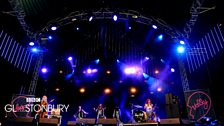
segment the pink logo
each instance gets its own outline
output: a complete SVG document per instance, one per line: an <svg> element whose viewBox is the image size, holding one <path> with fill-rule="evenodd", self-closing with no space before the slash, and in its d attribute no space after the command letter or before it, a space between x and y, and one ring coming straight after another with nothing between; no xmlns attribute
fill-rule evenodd
<svg viewBox="0 0 224 126"><path fill-rule="evenodd" d="M187 106L189 110L189 117L190 115L191 119L194 119L198 121L202 119L203 117L207 115L211 108L212 102L211 104L211 100L209 96L209 95L204 92L200 91L199 91L192 93L188 98L187 102Z"/></svg>
<svg viewBox="0 0 224 126"><path fill-rule="evenodd" d="M26 101L27 97L23 96L20 96L16 97L16 98L12 100L11 104L14 108L13 112L12 110L14 116L16 117L21 116L17 114L21 113L19 114L23 113L23 116L28 117L30 116L28 116L29 112L30 107L29 109L30 103L29 101L28 104L26 104L27 102ZM17 102L19 101L24 101L22 102Z"/></svg>

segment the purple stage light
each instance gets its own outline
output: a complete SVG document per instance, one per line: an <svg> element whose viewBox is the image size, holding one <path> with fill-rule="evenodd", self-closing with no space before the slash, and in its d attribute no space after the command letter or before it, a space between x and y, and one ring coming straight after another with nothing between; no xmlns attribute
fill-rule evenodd
<svg viewBox="0 0 224 126"><path fill-rule="evenodd" d="M92 71L91 69L87 69L87 73L89 74L93 72Z"/></svg>
<svg viewBox="0 0 224 126"><path fill-rule="evenodd" d="M125 68L124 72L127 74L135 74L137 72L135 68L133 67L128 67L130 68Z"/></svg>
<svg viewBox="0 0 224 126"><path fill-rule="evenodd" d="M96 69L92 69L91 72L94 73L98 72L98 70Z"/></svg>
<svg viewBox="0 0 224 126"><path fill-rule="evenodd" d="M34 46L34 42L30 42L29 44L30 46Z"/></svg>
<svg viewBox="0 0 224 126"><path fill-rule="evenodd" d="M41 69L42 74L43 73L47 73L48 72L47 67L46 69L45 67Z"/></svg>
<svg viewBox="0 0 224 126"><path fill-rule="evenodd" d="M157 89L158 92L161 92L162 90L161 86L160 88L159 86Z"/></svg>
<svg viewBox="0 0 224 126"><path fill-rule="evenodd" d="M171 68L171 72L175 72L175 69L173 68Z"/></svg>
<svg viewBox="0 0 224 126"><path fill-rule="evenodd" d="M70 57L68 57L68 60L71 61L73 59L70 55Z"/></svg>

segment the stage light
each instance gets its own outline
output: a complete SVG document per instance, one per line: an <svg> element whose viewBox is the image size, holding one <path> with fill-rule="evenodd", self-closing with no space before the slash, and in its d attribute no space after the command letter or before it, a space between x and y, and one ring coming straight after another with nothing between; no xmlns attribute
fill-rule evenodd
<svg viewBox="0 0 224 126"><path fill-rule="evenodd" d="M149 60L149 57L145 57L146 60Z"/></svg>
<svg viewBox="0 0 224 126"><path fill-rule="evenodd" d="M98 64L100 61L100 59L98 59L94 61L96 62L94 63Z"/></svg>
<svg viewBox="0 0 224 126"><path fill-rule="evenodd" d="M87 73L89 74L93 72L92 71L89 67L89 69L87 69Z"/></svg>
<svg viewBox="0 0 224 126"><path fill-rule="evenodd" d="M30 46L34 46L35 45L34 42L30 42L29 44Z"/></svg>
<svg viewBox="0 0 224 126"><path fill-rule="evenodd" d="M130 93L133 94L134 94L138 91L137 90L135 87L131 87L130 89Z"/></svg>
<svg viewBox="0 0 224 126"><path fill-rule="evenodd" d="M121 81L120 79L119 83L123 83L122 79Z"/></svg>
<svg viewBox="0 0 224 126"><path fill-rule="evenodd" d="M184 46L178 46L177 48L177 52L180 53L184 53L185 51L185 50Z"/></svg>
<svg viewBox="0 0 224 126"><path fill-rule="evenodd" d="M53 31L57 30L57 27L56 26L52 26L51 29Z"/></svg>
<svg viewBox="0 0 224 126"><path fill-rule="evenodd" d="M41 70L42 73L47 73L48 72L47 68L43 67Z"/></svg>
<svg viewBox="0 0 224 126"><path fill-rule="evenodd" d="M90 16L89 19L89 21L92 21L93 20L93 16Z"/></svg>
<svg viewBox="0 0 224 126"><path fill-rule="evenodd" d="M156 25L152 25L153 28L156 29L157 29L157 26Z"/></svg>
<svg viewBox="0 0 224 126"><path fill-rule="evenodd" d="M85 92L85 88L80 88L80 91L79 89L80 93L84 93Z"/></svg>
<svg viewBox="0 0 224 126"><path fill-rule="evenodd" d="M113 20L116 21L117 21L118 18L117 15L113 15Z"/></svg>
<svg viewBox="0 0 224 126"><path fill-rule="evenodd" d="M127 74L135 74L136 73L136 69L133 67L129 67L131 68L125 68L124 72Z"/></svg>
<svg viewBox="0 0 224 126"><path fill-rule="evenodd" d="M105 72L108 74L112 73L108 70Z"/></svg>
<svg viewBox="0 0 224 126"><path fill-rule="evenodd" d="M106 88L105 90L104 88L104 93L106 94L110 94L111 93L111 89L110 88Z"/></svg>
<svg viewBox="0 0 224 126"><path fill-rule="evenodd" d="M76 18L72 18L72 21L76 21L77 19Z"/></svg>
<svg viewBox="0 0 224 126"><path fill-rule="evenodd" d="M71 56L67 58L69 59L67 60L72 61L73 58Z"/></svg>
<svg viewBox="0 0 224 126"><path fill-rule="evenodd" d="M173 68L171 68L171 72L175 72L175 69Z"/></svg>
<svg viewBox="0 0 224 126"><path fill-rule="evenodd" d="M49 41L50 40L54 38L52 36L48 36Z"/></svg>
<svg viewBox="0 0 224 126"><path fill-rule="evenodd" d="M155 70L154 73L157 74L159 73L159 70Z"/></svg>
<svg viewBox="0 0 224 126"><path fill-rule="evenodd" d="M133 29L131 28L133 27L129 26L129 30Z"/></svg>
<svg viewBox="0 0 224 126"><path fill-rule="evenodd" d="M61 89L58 88L56 88L55 91L57 92Z"/></svg>
<svg viewBox="0 0 224 126"><path fill-rule="evenodd" d="M149 77L149 75L145 73L143 73L143 76L145 79Z"/></svg>
<svg viewBox="0 0 224 126"><path fill-rule="evenodd" d="M58 72L61 74L64 72L61 70Z"/></svg>
<svg viewBox="0 0 224 126"><path fill-rule="evenodd" d="M162 90L161 86L160 88L159 86L157 89L158 92L161 92Z"/></svg>
<svg viewBox="0 0 224 126"><path fill-rule="evenodd" d="M95 73L99 71L97 69L93 69L92 68L91 73Z"/></svg>
<svg viewBox="0 0 224 126"><path fill-rule="evenodd" d="M117 63L121 63L120 62L117 58L116 62L117 60Z"/></svg>
<svg viewBox="0 0 224 126"><path fill-rule="evenodd" d="M163 36L164 35L160 34L157 39L159 40L157 41L162 41L163 40Z"/></svg>
<svg viewBox="0 0 224 126"><path fill-rule="evenodd" d="M77 27L76 29L78 32L79 28L79 27Z"/></svg>
<svg viewBox="0 0 224 126"><path fill-rule="evenodd" d="M31 48L31 51L35 53L39 51L36 47L32 47L34 48Z"/></svg>
<svg viewBox="0 0 224 126"><path fill-rule="evenodd" d="M164 63L166 62L162 59L159 60L163 63Z"/></svg>
<svg viewBox="0 0 224 126"><path fill-rule="evenodd" d="M180 40L180 44L184 45L186 43L182 40Z"/></svg>

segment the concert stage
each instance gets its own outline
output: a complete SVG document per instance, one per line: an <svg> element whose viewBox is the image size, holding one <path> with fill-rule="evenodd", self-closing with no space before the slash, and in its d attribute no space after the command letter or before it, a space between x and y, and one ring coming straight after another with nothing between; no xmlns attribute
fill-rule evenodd
<svg viewBox="0 0 224 126"><path fill-rule="evenodd" d="M83 118L85 119L81 119L74 121L69 121L67 122L67 126L78 126L82 125L95 126L116 126L164 126L162 125L171 126L180 126L184 125L193 126L195 125L192 123L183 123L179 118L175 118L161 119L160 122L155 122L129 123L117 123L116 119L112 118L104 119L99 119L97 124L95 124L95 118ZM5 126L33 126L37 125L37 121L32 117L27 117L29 118L15 118L7 119L4 125ZM39 120L38 126L61 126L60 123L59 119L53 118L44 118Z"/></svg>

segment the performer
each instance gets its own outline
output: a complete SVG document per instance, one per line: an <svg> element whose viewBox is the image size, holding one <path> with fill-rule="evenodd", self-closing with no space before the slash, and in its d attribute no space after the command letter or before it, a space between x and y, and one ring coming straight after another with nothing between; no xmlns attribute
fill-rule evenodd
<svg viewBox="0 0 224 126"><path fill-rule="evenodd" d="M120 113L120 108L117 106L116 106L113 112L113 118L117 118L116 119L118 123L122 122L120 120L121 111Z"/></svg>
<svg viewBox="0 0 224 126"><path fill-rule="evenodd" d="M105 114L104 116L104 110L107 108L104 108L102 104L99 104L96 110L94 107L94 111L97 113L96 118L96 123L95 121L96 125L98 123L98 119L101 118L107 119L106 118Z"/></svg>
<svg viewBox="0 0 224 126"><path fill-rule="evenodd" d="M150 99L147 99L145 104L144 107L144 108L146 112L146 116L145 114L146 118L146 121L154 120L155 122L156 116L154 112L153 113L154 106L153 108L153 104L152 104Z"/></svg>
<svg viewBox="0 0 224 126"><path fill-rule="evenodd" d="M43 96L38 109L37 116L38 114L40 118L47 118L48 116L48 107L47 96L45 95Z"/></svg>
<svg viewBox="0 0 224 126"><path fill-rule="evenodd" d="M89 113L85 111L84 111L80 105L78 110L74 116L76 119L81 119L85 117L87 117L85 116Z"/></svg>

